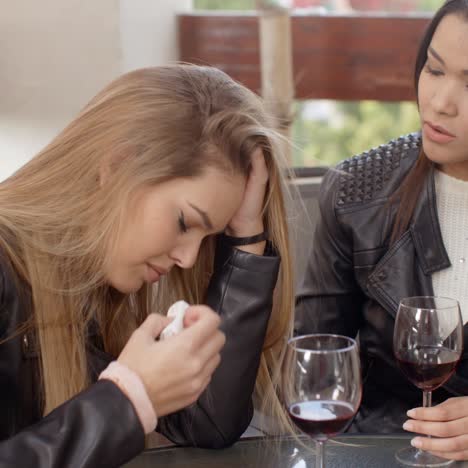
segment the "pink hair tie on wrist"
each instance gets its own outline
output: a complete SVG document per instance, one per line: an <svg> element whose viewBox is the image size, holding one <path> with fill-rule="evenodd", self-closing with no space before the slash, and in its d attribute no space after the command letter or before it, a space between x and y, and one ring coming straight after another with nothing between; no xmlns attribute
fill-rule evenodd
<svg viewBox="0 0 468 468"><path fill-rule="evenodd" d="M127 397L133 405L144 430L145 434L149 434L155 430L157 425L157 416L141 378L133 371L123 364L117 361L113 361L108 366L99 376L99 380L106 379L111 381L116 384Z"/></svg>

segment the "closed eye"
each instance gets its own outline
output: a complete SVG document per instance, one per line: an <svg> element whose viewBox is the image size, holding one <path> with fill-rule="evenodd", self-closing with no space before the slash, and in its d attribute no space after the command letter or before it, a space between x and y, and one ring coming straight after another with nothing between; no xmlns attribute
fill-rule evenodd
<svg viewBox="0 0 468 468"><path fill-rule="evenodd" d="M178 219L179 229L181 233L186 233L188 230L188 228L185 221L184 214L181 210Z"/></svg>
<svg viewBox="0 0 468 468"><path fill-rule="evenodd" d="M442 76L444 73L441 71L431 67L429 64L426 64L425 68L426 72L434 76Z"/></svg>

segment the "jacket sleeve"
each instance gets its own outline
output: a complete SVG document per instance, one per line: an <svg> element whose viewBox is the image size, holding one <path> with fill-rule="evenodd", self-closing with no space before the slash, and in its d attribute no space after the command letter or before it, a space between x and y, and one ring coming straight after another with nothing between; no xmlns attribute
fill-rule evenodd
<svg viewBox="0 0 468 468"><path fill-rule="evenodd" d="M210 384L195 404L183 410L159 419L159 431L175 443L184 445L188 444L208 448L222 448L236 442L250 423L253 413L252 398L264 340L272 306L273 291L276 283L280 260L276 255L257 256L225 245L219 239L214 274L211 280L206 303L221 315L221 328L226 336L226 343L221 353L221 363L214 373Z"/></svg>
<svg viewBox="0 0 468 468"><path fill-rule="evenodd" d="M335 209L335 199L339 174L337 170L331 169L326 174L321 185L319 200L319 217L311 250L303 280L296 297L296 305L294 331L295 335L300 335L314 333L332 333L355 337L362 322L362 309L364 297L354 277L352 242L352 236L338 220Z"/></svg>
<svg viewBox="0 0 468 468"><path fill-rule="evenodd" d="M124 394L114 383L104 380L98 382L57 408L41 420L38 410L31 411L36 407L37 384L30 387L23 374L33 374L28 370L23 372L30 363L30 359L25 358L22 351L22 336L15 336L4 342L5 338L14 334L23 313L22 295L18 294L15 278L5 272L9 270L0 265L0 389L2 413L1 417L0 468L15 467L54 468L74 467L72 468L118 467L138 454L144 447L144 432L133 406Z"/></svg>
<svg viewBox="0 0 468 468"><path fill-rule="evenodd" d="M82 468L94 468L98 466L108 468L118 467L131 459L144 449L144 433L133 406L116 385L109 381L102 380L59 407L37 423L21 431L14 436L0 443L0 468L16 466L42 468L61 468L65 467Z"/></svg>

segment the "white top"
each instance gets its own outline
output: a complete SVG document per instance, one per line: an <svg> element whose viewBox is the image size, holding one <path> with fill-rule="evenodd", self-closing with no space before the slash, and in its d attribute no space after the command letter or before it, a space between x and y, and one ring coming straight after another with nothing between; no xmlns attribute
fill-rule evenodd
<svg viewBox="0 0 468 468"><path fill-rule="evenodd" d="M468 323L468 181L463 181L450 176L436 169L435 174L435 181L438 215L443 241L452 265L447 269L437 272L432 275L434 294L438 296L450 297L458 300L460 304L463 322Z"/></svg>

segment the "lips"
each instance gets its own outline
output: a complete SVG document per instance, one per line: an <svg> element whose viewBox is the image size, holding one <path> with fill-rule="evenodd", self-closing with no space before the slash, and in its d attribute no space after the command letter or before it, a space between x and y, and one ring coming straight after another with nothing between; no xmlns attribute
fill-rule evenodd
<svg viewBox="0 0 468 468"><path fill-rule="evenodd" d="M448 143L454 140L457 137L451 133L443 127L428 121L425 121L423 125L423 130L424 134L427 138L433 142L443 144Z"/></svg>
<svg viewBox="0 0 468 468"><path fill-rule="evenodd" d="M153 265L149 263L147 263L147 281L151 283L154 283L158 281L164 275L168 273L168 270L165 269L158 266Z"/></svg>
<svg viewBox="0 0 468 468"><path fill-rule="evenodd" d="M148 265L154 270L159 273L160 276L166 275L168 272L168 270L161 267L150 264Z"/></svg>
<svg viewBox="0 0 468 468"><path fill-rule="evenodd" d="M433 122L426 121L425 123L427 124L435 130L443 134L454 138L455 136L455 135L446 130L444 127L431 123Z"/></svg>

